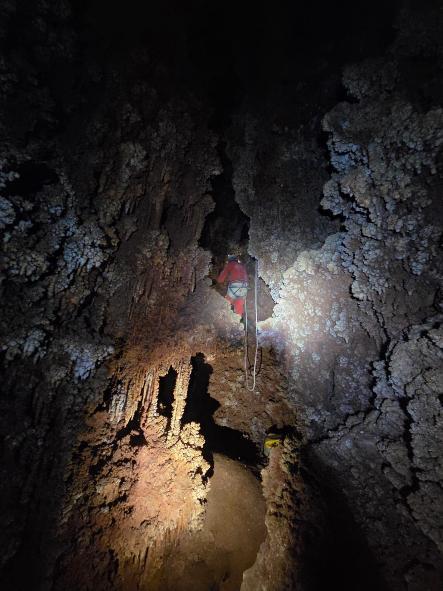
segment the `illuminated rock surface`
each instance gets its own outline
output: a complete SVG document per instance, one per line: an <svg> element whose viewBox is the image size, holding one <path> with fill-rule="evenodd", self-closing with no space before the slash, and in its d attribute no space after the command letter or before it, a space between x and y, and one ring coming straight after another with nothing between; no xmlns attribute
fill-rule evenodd
<svg viewBox="0 0 443 591"><path fill-rule="evenodd" d="M443 13L438 2L379 2L358 6L271 6L165 2L161 4L69 1L29 3L7 0L0 16L0 189L2 386L0 400L0 587L8 591L206 591L320 591L337 588L343 591L440 591L443 584L443 335L442 331ZM245 385L244 328L214 283L228 253L242 254L252 280L258 264L258 354L256 392ZM253 365L255 324L252 291L248 300L249 350L245 365ZM280 434L282 442L265 455L262 447L267 433Z"/></svg>

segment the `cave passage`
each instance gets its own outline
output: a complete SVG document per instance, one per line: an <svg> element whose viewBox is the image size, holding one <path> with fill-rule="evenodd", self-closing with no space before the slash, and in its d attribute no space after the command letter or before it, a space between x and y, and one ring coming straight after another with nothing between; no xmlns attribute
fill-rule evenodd
<svg viewBox="0 0 443 591"><path fill-rule="evenodd" d="M200 247L211 251L214 256L216 265L221 263L227 254L239 252L246 253L249 236L249 218L243 213L235 199L235 194L232 184L233 167L225 151L224 143L219 146L218 152L223 168L222 173L218 176L213 177L211 181L212 187L211 195L215 202L215 208L206 218L199 242Z"/></svg>
<svg viewBox="0 0 443 591"><path fill-rule="evenodd" d="M248 315L252 326L254 322L254 305L253 298L256 260L248 254L250 219L241 209L235 198L235 193L232 182L233 166L226 152L226 142L221 142L218 147L218 152L223 168L222 173L211 179L212 190L211 195L215 202L215 208L206 218L199 241L199 246L211 252L213 256L211 269L209 275L214 282L227 260L227 254L239 255L248 272L250 289L247 300ZM275 303L265 282L259 276L258 283L258 303L259 321L264 320L272 316ZM224 289L220 287L220 294L224 295Z"/></svg>

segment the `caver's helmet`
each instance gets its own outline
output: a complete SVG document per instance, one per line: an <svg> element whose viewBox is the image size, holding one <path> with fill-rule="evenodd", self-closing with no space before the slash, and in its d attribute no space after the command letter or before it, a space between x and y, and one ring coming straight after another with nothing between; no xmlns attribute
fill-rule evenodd
<svg viewBox="0 0 443 591"><path fill-rule="evenodd" d="M228 254L228 261L237 261L239 259L238 255L232 254Z"/></svg>

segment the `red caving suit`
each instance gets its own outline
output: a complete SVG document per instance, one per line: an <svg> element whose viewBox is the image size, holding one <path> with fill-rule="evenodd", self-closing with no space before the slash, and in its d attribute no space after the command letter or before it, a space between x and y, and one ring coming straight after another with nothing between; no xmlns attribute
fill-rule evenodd
<svg viewBox="0 0 443 591"><path fill-rule="evenodd" d="M228 280L228 289L225 298L234 306L234 312L243 317L245 306L245 301L247 293L248 281L248 275L245 265L234 260L227 263L217 279L217 282L221 284Z"/></svg>

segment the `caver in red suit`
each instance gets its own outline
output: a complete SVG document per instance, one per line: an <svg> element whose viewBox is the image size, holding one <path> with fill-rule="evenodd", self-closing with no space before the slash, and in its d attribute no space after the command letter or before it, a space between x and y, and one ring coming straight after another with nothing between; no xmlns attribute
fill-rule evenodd
<svg viewBox="0 0 443 591"><path fill-rule="evenodd" d="M248 276L246 268L236 256L228 256L228 261L224 268L218 277L217 282L221 284L228 282L228 289L225 297L233 306L234 312L242 316L243 316L245 307L245 302L248 286Z"/></svg>

